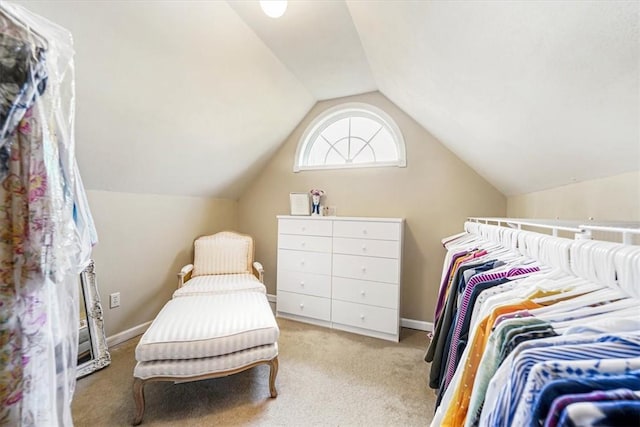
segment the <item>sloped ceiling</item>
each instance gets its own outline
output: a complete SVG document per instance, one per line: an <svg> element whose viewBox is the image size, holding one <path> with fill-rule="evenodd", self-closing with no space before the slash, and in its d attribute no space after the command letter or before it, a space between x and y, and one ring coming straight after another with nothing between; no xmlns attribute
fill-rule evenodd
<svg viewBox="0 0 640 427"><path fill-rule="evenodd" d="M75 1L29 2L20 4L71 30L74 37L77 98L76 130L76 153L85 186L90 189L144 193L203 196L235 199L314 104L316 100L310 92L265 45L226 2L115 1L111 2Z"/></svg>
<svg viewBox="0 0 640 427"><path fill-rule="evenodd" d="M434 1L296 1L291 1L283 18L273 19L262 15L257 1L199 2L159 1L115 2L18 2L24 6L70 29L75 38L77 94L77 154L86 186L91 189L236 198L316 101L379 90L416 120L504 194L513 195L640 169L640 3L633 1L556 2Z"/></svg>
<svg viewBox="0 0 640 427"><path fill-rule="evenodd" d="M367 2L349 1L348 6L359 33L379 90L418 121L468 164L507 196L640 169L640 38L640 2L609 1L501 2L492 1L432 2Z"/></svg>

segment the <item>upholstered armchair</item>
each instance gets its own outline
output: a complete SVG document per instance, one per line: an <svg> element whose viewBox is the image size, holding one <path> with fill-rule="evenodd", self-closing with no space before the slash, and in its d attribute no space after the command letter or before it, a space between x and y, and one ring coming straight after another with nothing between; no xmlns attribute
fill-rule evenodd
<svg viewBox="0 0 640 427"><path fill-rule="evenodd" d="M178 275L178 288L174 293L173 298L167 302L140 339L135 351L137 363L134 369L133 393L136 406L134 425L142 423L145 408L144 387L146 383L159 381L186 382L228 376L264 364L270 365L269 394L274 399L277 395L275 380L278 369L278 345L279 329L266 295L266 289L263 283L263 269L261 264L253 261L254 251L253 238L234 232L224 231L211 236L199 237L194 244L194 262L182 268Z"/></svg>
<svg viewBox="0 0 640 427"><path fill-rule="evenodd" d="M197 239L194 244L194 262L183 267L178 274L178 287L173 296L175 297L192 295L224 293L240 291L258 291L266 294L266 289L263 284L264 269L259 262L254 262L254 244L251 236L229 231L223 231L210 236L204 236Z"/></svg>

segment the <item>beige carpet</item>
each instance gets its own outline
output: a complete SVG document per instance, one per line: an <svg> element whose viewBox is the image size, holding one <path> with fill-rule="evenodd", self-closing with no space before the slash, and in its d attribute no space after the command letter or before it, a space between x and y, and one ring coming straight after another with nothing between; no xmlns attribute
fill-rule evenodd
<svg viewBox="0 0 640 427"><path fill-rule="evenodd" d="M278 319L281 335L279 341L280 367L276 383L279 395L276 399L269 399L268 381L269 369L267 364L229 377L182 384L152 383L145 386L146 405L143 426L216 426L225 425L314 426L427 426L433 415L435 395L427 386L428 365L422 360L427 342L426 333L403 328L399 344L282 319ZM132 393L132 374L135 362L134 350L138 338L110 349L112 365L78 381L72 407L75 426L123 426L131 424L134 412Z"/></svg>

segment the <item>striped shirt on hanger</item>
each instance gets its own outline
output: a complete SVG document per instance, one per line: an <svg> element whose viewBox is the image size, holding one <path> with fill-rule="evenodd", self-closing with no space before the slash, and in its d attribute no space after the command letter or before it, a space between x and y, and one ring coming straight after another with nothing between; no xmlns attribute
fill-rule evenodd
<svg viewBox="0 0 640 427"><path fill-rule="evenodd" d="M561 345L523 351L514 359L510 374L510 378L502 388L495 406L492 407L486 425L494 426L511 425L518 420L523 420L532 402L522 398L526 386L529 373L535 364L551 361L630 358L640 356L640 335L625 335L625 337L613 336L605 342L599 342L591 344Z"/></svg>

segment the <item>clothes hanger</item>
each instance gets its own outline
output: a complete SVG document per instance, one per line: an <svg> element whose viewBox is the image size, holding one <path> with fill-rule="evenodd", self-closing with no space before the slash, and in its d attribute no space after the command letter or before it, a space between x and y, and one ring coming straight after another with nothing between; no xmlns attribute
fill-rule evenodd
<svg viewBox="0 0 640 427"><path fill-rule="evenodd" d="M613 305L619 301L624 301L631 302L637 306L637 301L633 301L627 296L613 289L604 287L598 290L581 295L576 296L569 300L560 301L550 306L531 310L531 314L541 318L548 319L555 315L565 315L570 313L572 317L581 316L585 316L590 314L597 314L601 312L608 312L620 308L626 308L627 304Z"/></svg>
<svg viewBox="0 0 640 427"><path fill-rule="evenodd" d="M457 238L452 239L448 238L442 239L442 243L447 249L465 244L471 241L476 240L476 236L467 233L463 233L462 235Z"/></svg>
<svg viewBox="0 0 640 427"><path fill-rule="evenodd" d="M569 276L563 271L556 269L545 269L543 265L542 269L534 274L522 275L526 277L515 277L510 280L513 281L518 281L518 286L517 288L520 292L520 298L525 299L530 299L529 295L539 292L550 292L562 289L567 286L565 282L578 280L575 276Z"/></svg>
<svg viewBox="0 0 640 427"><path fill-rule="evenodd" d="M570 263L570 249L574 241L570 239L560 238L547 238L541 241L540 248L540 260L546 264L565 271L569 273L571 272Z"/></svg>
<svg viewBox="0 0 640 427"><path fill-rule="evenodd" d="M572 327L583 325L585 324L585 317L580 317L575 319L553 323L552 326L556 333L561 334ZM626 317L637 318L637 301L636 304L626 308L616 310L616 317ZM605 312L597 314L588 317L590 323L611 318L611 312Z"/></svg>
<svg viewBox="0 0 640 427"><path fill-rule="evenodd" d="M559 293L543 297L533 299L532 301L538 304L547 305L555 301L559 302L589 293L604 289L602 286L587 282L582 279L573 277L569 277L567 281L555 283L556 287L550 290L559 290Z"/></svg>
<svg viewBox="0 0 640 427"><path fill-rule="evenodd" d="M617 286L624 292L635 297L640 298L640 247L626 246L617 251L613 258L613 263L615 266Z"/></svg>
<svg viewBox="0 0 640 427"><path fill-rule="evenodd" d="M465 231L454 235L445 237L441 239L441 243L446 247L449 243L452 243L462 239L463 238L467 238L471 235L467 232Z"/></svg>
<svg viewBox="0 0 640 427"><path fill-rule="evenodd" d="M609 307L593 309L588 306L606 301L624 300L628 299L628 294L622 293L616 283L615 265L613 261L615 256L623 247L617 244L612 244L608 242L588 241L578 241L570 247L573 274L590 279L586 280L581 284L577 284L573 291L540 299L534 301L538 303L548 302L555 299L563 299L574 296L571 300L559 302L551 306L535 310L537 316L543 316L555 312L572 309L578 311L571 314L582 315L603 311L609 312L617 307L625 307L631 303L628 302L616 305L607 304Z"/></svg>
<svg viewBox="0 0 640 427"><path fill-rule="evenodd" d="M563 334L586 333L607 334L613 332L627 333L630 332L640 333L640 320L634 311L629 310L630 314L626 316L627 310L621 310L621 311L612 316L611 314L601 318L593 319L587 323L582 322L565 329L563 328ZM623 316L619 314L623 312Z"/></svg>
<svg viewBox="0 0 640 427"><path fill-rule="evenodd" d="M577 267L572 268L569 257L569 251L572 241L564 241L566 242L552 243L546 249L546 256L552 264L560 267L560 271L564 272L565 275L570 274L564 279L556 284L558 289L564 290L560 294L534 299L534 302L541 304L560 299L562 300L603 289L603 285L583 278L581 272Z"/></svg>

